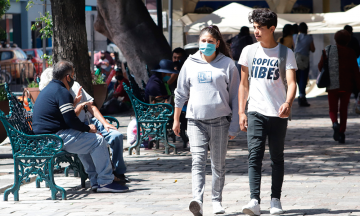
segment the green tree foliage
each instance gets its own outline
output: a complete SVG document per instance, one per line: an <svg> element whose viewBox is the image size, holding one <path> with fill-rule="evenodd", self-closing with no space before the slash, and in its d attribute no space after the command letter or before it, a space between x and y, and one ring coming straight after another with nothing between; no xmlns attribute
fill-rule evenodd
<svg viewBox="0 0 360 216"><path fill-rule="evenodd" d="M0 20L1 18L10 7L10 3L9 0L0 0ZM6 38L6 34L5 30L1 29L0 30L0 40L5 40Z"/></svg>

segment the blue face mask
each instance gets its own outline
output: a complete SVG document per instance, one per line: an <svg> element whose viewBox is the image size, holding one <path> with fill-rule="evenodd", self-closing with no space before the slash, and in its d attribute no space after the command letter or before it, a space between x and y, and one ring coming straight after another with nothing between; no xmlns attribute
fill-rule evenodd
<svg viewBox="0 0 360 216"><path fill-rule="evenodd" d="M215 44L207 43L200 43L200 45L199 50L206 56L211 56L216 50L216 46Z"/></svg>
<svg viewBox="0 0 360 216"><path fill-rule="evenodd" d="M164 78L163 76L163 81L166 82L172 77L170 76L165 76Z"/></svg>

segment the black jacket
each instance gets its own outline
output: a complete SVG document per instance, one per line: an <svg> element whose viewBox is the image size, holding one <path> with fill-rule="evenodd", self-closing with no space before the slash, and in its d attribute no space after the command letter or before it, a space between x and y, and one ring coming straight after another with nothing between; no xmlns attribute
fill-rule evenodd
<svg viewBox="0 0 360 216"><path fill-rule="evenodd" d="M70 93L62 82L58 80L52 80L40 93L38 97L34 106L32 122L33 130L34 134L52 134L56 133L61 130L66 129L72 129L77 130L83 132L88 132L90 129L90 127L81 122L74 112L73 99Z"/></svg>

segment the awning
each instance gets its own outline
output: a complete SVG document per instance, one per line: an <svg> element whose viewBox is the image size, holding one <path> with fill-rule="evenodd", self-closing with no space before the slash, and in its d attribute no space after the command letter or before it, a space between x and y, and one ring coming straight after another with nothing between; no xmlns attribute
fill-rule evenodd
<svg viewBox="0 0 360 216"><path fill-rule="evenodd" d="M231 34L238 33L243 26L247 26L251 29L253 29L253 25L249 23L248 17L249 13L253 11L253 9L238 3L232 3L228 5L219 9L208 15L197 20L189 25L185 26L184 32L194 35L198 35L202 28L211 25L217 25L222 34ZM289 23L289 24L293 23L288 21L278 17L278 24L275 32L281 32L284 25Z"/></svg>

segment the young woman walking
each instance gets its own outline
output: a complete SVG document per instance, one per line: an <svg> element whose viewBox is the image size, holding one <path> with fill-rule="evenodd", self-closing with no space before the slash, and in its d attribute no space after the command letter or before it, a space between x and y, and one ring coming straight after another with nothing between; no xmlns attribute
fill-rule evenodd
<svg viewBox="0 0 360 216"><path fill-rule="evenodd" d="M199 51L187 59L182 68L179 76L177 88L175 91L175 110L173 130L178 137L180 130L179 116L184 103L188 101L186 116L188 119L188 132L190 147L192 154L192 185L193 199L189 205L189 210L196 216L202 216L203 195L205 188L205 170L209 145L210 149L210 154L212 173L212 196L213 210L214 214L221 214L226 212L221 204L222 200L222 191L224 186L225 176L225 160L227 149L228 139L232 140L240 131L239 125L238 104L238 87L240 82L239 73L232 59L228 49L217 26L210 26L202 29L199 38Z"/></svg>

